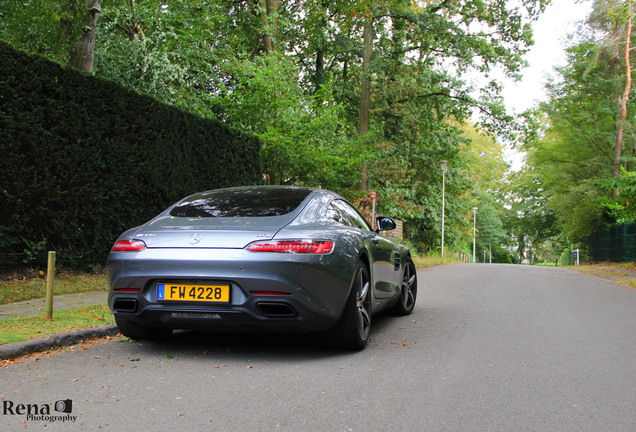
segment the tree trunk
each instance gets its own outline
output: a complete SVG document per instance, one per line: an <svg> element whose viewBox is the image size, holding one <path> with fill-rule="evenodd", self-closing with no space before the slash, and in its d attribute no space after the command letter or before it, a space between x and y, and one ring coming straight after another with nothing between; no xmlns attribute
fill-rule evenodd
<svg viewBox="0 0 636 432"><path fill-rule="evenodd" d="M101 11L99 0L90 0L88 7L88 16L85 22L83 23L82 36L75 46L70 55L69 64L76 69L88 72L92 72L93 68L94 48L97 22Z"/></svg>
<svg viewBox="0 0 636 432"><path fill-rule="evenodd" d="M630 47L632 28L631 5L631 0L628 0L628 17L624 51L624 57L626 73L625 86L624 91L620 98L620 114L617 126L617 133L615 143L614 165L613 170L613 177L617 178L620 177L620 166L622 151L624 130L627 114L627 103L631 89L631 85L632 79L631 74ZM614 196L619 196L619 191L617 188L614 192Z"/></svg>
<svg viewBox="0 0 636 432"><path fill-rule="evenodd" d="M276 15L279 7L280 0L260 0L260 16L264 31L263 41L265 50L271 52L275 50L275 45L274 40L277 29L277 19Z"/></svg>
<svg viewBox="0 0 636 432"><path fill-rule="evenodd" d="M325 83L324 60L324 55L325 39L323 34L320 38L320 43L317 49L316 54L316 69L314 77L315 92L317 93L321 90L321 86Z"/></svg>
<svg viewBox="0 0 636 432"><path fill-rule="evenodd" d="M326 35L328 24L326 16L326 10L328 6L327 0L322 0L320 4L322 16L320 22L319 36L317 36L316 63L316 70L314 80L315 89L316 93L320 91L321 87L325 82L325 57Z"/></svg>
<svg viewBox="0 0 636 432"><path fill-rule="evenodd" d="M362 75L361 86L360 108L358 128L359 135L363 136L368 133L369 129L371 90L370 68L373 46L373 22L371 14L365 19L363 34L364 41L363 50ZM358 185L358 189L365 191L367 190L368 164L364 161L360 171L360 182Z"/></svg>

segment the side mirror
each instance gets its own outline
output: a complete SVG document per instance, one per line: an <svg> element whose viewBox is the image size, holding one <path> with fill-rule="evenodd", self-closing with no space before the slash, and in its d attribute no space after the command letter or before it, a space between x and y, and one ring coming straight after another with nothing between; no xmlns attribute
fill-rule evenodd
<svg viewBox="0 0 636 432"><path fill-rule="evenodd" d="M396 229L397 225L393 219L389 217L385 217L381 216L376 219L377 228L376 231L378 233L382 231L387 231Z"/></svg>

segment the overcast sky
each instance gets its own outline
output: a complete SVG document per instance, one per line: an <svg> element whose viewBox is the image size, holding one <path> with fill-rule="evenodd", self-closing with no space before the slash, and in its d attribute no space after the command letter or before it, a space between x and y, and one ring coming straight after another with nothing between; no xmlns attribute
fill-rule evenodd
<svg viewBox="0 0 636 432"><path fill-rule="evenodd" d="M504 85L503 96L508 109L518 114L536 105L540 101L546 101L545 86L548 76L552 74L555 66L565 64L565 53L564 49L567 45L567 35L575 33L577 29L590 13L593 0L553 0L545 12L533 26L535 43L526 57L530 65L522 71L523 79L517 82L503 80ZM507 148L504 153L513 170L518 170L522 167L523 155L511 149Z"/></svg>
<svg viewBox="0 0 636 432"><path fill-rule="evenodd" d="M505 86L504 95L508 108L520 113L536 104L538 100L545 100L544 86L547 80L547 75L552 73L554 66L565 64L565 56L564 49L567 35L575 33L582 20L587 18L591 10L592 0L552 0L552 4L547 7L545 12L534 25L534 38L535 44L525 58L530 64L523 72L523 81L514 83L509 83Z"/></svg>

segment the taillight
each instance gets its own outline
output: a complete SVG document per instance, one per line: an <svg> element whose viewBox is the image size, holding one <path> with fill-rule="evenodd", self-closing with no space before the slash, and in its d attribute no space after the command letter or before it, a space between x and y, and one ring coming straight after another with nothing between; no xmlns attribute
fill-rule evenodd
<svg viewBox="0 0 636 432"><path fill-rule="evenodd" d="M144 241L138 240L119 240L112 246L111 252L122 251L139 251L143 250L147 247Z"/></svg>
<svg viewBox="0 0 636 432"><path fill-rule="evenodd" d="M246 249L253 252L266 252L289 253L316 254L329 254L333 249L333 242L329 241L279 240L272 240L268 241L260 241L249 244Z"/></svg>

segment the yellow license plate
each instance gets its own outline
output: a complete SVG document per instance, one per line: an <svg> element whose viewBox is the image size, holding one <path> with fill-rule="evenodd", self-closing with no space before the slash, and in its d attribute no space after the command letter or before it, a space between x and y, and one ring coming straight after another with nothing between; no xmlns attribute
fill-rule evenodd
<svg viewBox="0 0 636 432"><path fill-rule="evenodd" d="M206 284L191 284L169 283L157 283L157 299L161 301L187 301L206 302L229 303L230 295L230 284L216 284L212 285Z"/></svg>

